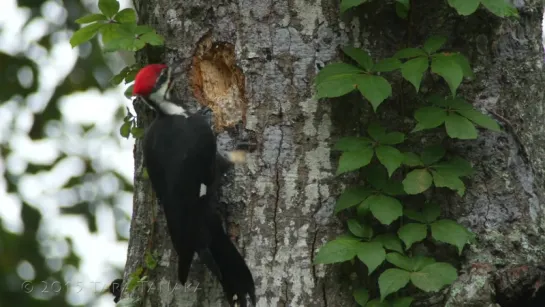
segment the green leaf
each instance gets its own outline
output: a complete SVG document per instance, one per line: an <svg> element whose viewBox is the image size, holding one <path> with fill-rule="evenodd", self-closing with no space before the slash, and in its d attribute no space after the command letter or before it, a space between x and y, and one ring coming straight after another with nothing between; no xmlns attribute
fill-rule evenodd
<svg viewBox="0 0 545 307"><path fill-rule="evenodd" d="M406 62L401 66L401 71L403 78L410 82L415 88L417 93L419 92L420 84L423 77L424 72L426 72L429 66L428 59L427 57L417 57Z"/></svg>
<svg viewBox="0 0 545 307"><path fill-rule="evenodd" d="M418 223L408 223L403 226L398 230L398 234L400 238L405 244L407 250L415 243L421 241L425 239L427 235L427 225Z"/></svg>
<svg viewBox="0 0 545 307"><path fill-rule="evenodd" d="M348 151L359 151L364 150L368 148L370 148L372 142L369 138L363 137L343 137L335 144L334 148L335 150Z"/></svg>
<svg viewBox="0 0 545 307"><path fill-rule="evenodd" d="M319 72L315 79L316 91L317 91L316 98L333 97L338 97L346 94L352 91L356 88L355 77L359 74L364 73L364 71L354 66L343 63L334 63L326 66Z"/></svg>
<svg viewBox="0 0 545 307"><path fill-rule="evenodd" d="M430 145L432 146L427 146L423 151L422 156L422 160L425 165L430 165L438 161L442 158L443 158L446 152L443 146L439 145Z"/></svg>
<svg viewBox="0 0 545 307"><path fill-rule="evenodd" d="M360 92L371 104L375 112L380 104L387 98L392 95L392 89L390 84L387 80L380 76L367 75L363 74L357 76L355 80L358 88Z"/></svg>
<svg viewBox="0 0 545 307"><path fill-rule="evenodd" d="M130 99L132 98L132 94L134 86L134 84L130 86L125 90L124 94L126 98Z"/></svg>
<svg viewBox="0 0 545 307"><path fill-rule="evenodd" d="M359 288L355 290L354 289L353 296L354 298L357 303L361 306L365 306L367 303L369 299L369 294L367 289L363 288Z"/></svg>
<svg viewBox="0 0 545 307"><path fill-rule="evenodd" d="M386 133L386 132L385 128L380 125L379 123L375 122L371 122L368 127L367 131L370 137L376 141L378 141L384 137L385 137Z"/></svg>
<svg viewBox="0 0 545 307"><path fill-rule="evenodd" d="M408 7L402 4L398 1L396 3L395 9L396 8L396 15L402 19L407 20L408 18L408 14L409 10Z"/></svg>
<svg viewBox="0 0 545 307"><path fill-rule="evenodd" d="M98 21L103 21L107 20L107 17L105 15L101 14L90 14L75 20L76 23L81 24L85 24Z"/></svg>
<svg viewBox="0 0 545 307"><path fill-rule="evenodd" d="M410 307L410 306L414 300L414 298L410 297L399 297L401 298L397 298L392 301L392 307Z"/></svg>
<svg viewBox="0 0 545 307"><path fill-rule="evenodd" d="M432 177L429 172L425 169L416 169L407 174L407 175L403 181L403 186L406 193L412 195L422 193L430 187L432 183Z"/></svg>
<svg viewBox="0 0 545 307"><path fill-rule="evenodd" d="M113 76L110 82L115 85L119 85L123 80L129 71L131 69L128 67L126 67L122 69L117 75Z"/></svg>
<svg viewBox="0 0 545 307"><path fill-rule="evenodd" d="M399 253L388 253L386 256L386 260L397 267L408 271L412 271L414 266L413 264L413 260L410 258L403 255Z"/></svg>
<svg viewBox="0 0 545 307"><path fill-rule="evenodd" d="M124 122L120 128L120 135L123 137L128 139L130 133L130 129L132 125L132 122Z"/></svg>
<svg viewBox="0 0 545 307"><path fill-rule="evenodd" d="M381 144L386 145L393 145L398 144L404 142L405 138L404 134L400 132L390 132L392 133L388 133L383 136L378 140Z"/></svg>
<svg viewBox="0 0 545 307"><path fill-rule="evenodd" d="M396 58L401 59L405 59L417 57L426 57L428 56L424 50L417 48L406 48L398 51L393 57Z"/></svg>
<svg viewBox="0 0 545 307"><path fill-rule="evenodd" d="M466 160L459 157L454 157L449 160L439 163L432 166L434 169L440 172L450 174L459 177L472 175L474 171L470 163Z"/></svg>
<svg viewBox="0 0 545 307"><path fill-rule="evenodd" d="M454 175L449 173L436 171L432 171L433 179L434 183L436 187L445 187L457 191L459 196L463 196L465 192L465 185L458 177Z"/></svg>
<svg viewBox="0 0 545 307"><path fill-rule="evenodd" d="M147 268L151 269L151 270L155 269L157 265L157 261L154 258L149 251L146 254L145 261Z"/></svg>
<svg viewBox="0 0 545 307"><path fill-rule="evenodd" d="M469 15L475 12L477 9L479 5L481 0L448 0L448 4L455 9L456 9L459 14L465 16Z"/></svg>
<svg viewBox="0 0 545 307"><path fill-rule="evenodd" d="M347 46L341 49L347 55L358 63L361 67L367 71L371 70L373 66L373 62L370 56L367 52L360 49L349 46Z"/></svg>
<svg viewBox="0 0 545 307"><path fill-rule="evenodd" d="M384 262L386 255L385 251L381 243L375 242L363 242L356 256L367 266L368 270L368 276L379 266Z"/></svg>
<svg viewBox="0 0 545 307"><path fill-rule="evenodd" d="M370 301L369 301L365 307L391 307L389 303L387 302L382 302L378 299L374 299Z"/></svg>
<svg viewBox="0 0 545 307"><path fill-rule="evenodd" d="M402 182L398 181L389 180L386 184L383 189L382 189L384 193L388 195L395 196L406 195Z"/></svg>
<svg viewBox="0 0 545 307"><path fill-rule="evenodd" d="M358 237L363 238L371 238L373 235L373 231L372 227L368 225L363 224L365 225L360 224L357 220L353 219L349 219L347 222L348 227L351 233Z"/></svg>
<svg viewBox="0 0 545 307"><path fill-rule="evenodd" d="M382 165L378 164L374 164L365 169L365 174L367 182L371 184L374 188L380 191L381 191L385 188L387 181L387 170Z"/></svg>
<svg viewBox="0 0 545 307"><path fill-rule="evenodd" d="M424 223L431 223L437 219L440 215L441 211L440 212L440 207L435 203L431 202L427 202L424 207L422 211L422 215L424 220Z"/></svg>
<svg viewBox="0 0 545 307"><path fill-rule="evenodd" d="M416 110L414 116L415 118L423 129L430 129L435 128L441 125L445 122L447 115L446 110L438 107L430 106L426 106L428 107L423 107Z"/></svg>
<svg viewBox="0 0 545 307"><path fill-rule="evenodd" d="M129 8L125 8L117 13L114 18L117 21L121 23L136 23L136 13L134 9Z"/></svg>
<svg viewBox="0 0 545 307"><path fill-rule="evenodd" d="M349 9L360 5L368 1L369 0L342 0L340 6L340 10L341 14L345 12Z"/></svg>
<svg viewBox="0 0 545 307"><path fill-rule="evenodd" d="M366 199L370 194L371 196L371 191L361 186L353 186L344 190L343 194L338 198L335 209L335 214L343 210L354 206L360 203Z"/></svg>
<svg viewBox="0 0 545 307"><path fill-rule="evenodd" d="M480 0L484 7L485 7L491 12L496 15L500 17L504 17L508 16L511 12L513 8L513 6L505 1L493 0Z"/></svg>
<svg viewBox="0 0 545 307"><path fill-rule="evenodd" d="M466 118L456 114L449 114L445 121L445 125L447 133L451 138L466 139L477 139L477 131L474 125Z"/></svg>
<svg viewBox="0 0 545 307"><path fill-rule="evenodd" d="M71 38L70 41L72 48L88 41L94 37L98 32L103 25L104 24L98 23L94 23L87 26L81 28L74 33Z"/></svg>
<svg viewBox="0 0 545 307"><path fill-rule="evenodd" d="M469 60L464 55L457 53L451 55L454 61L458 62L457 63L461 68L463 72L463 76L472 79L475 77L470 65Z"/></svg>
<svg viewBox="0 0 545 307"><path fill-rule="evenodd" d="M333 63L327 65L322 69L320 70L315 78L315 84L317 85L327 81L333 79L337 78L342 79L346 77L352 77L355 75L365 73L362 69L352 65L344 63Z"/></svg>
<svg viewBox="0 0 545 307"><path fill-rule="evenodd" d="M455 96L456 91L462 81L463 77L463 73L462 69L456 60L452 56L445 54L438 54L433 57L431 67L432 72L439 75L445 79L451 90L452 96Z"/></svg>
<svg viewBox="0 0 545 307"><path fill-rule="evenodd" d="M117 37L109 41L105 44L103 48L103 52L111 52L123 50L130 51L136 51L145 47L145 42L135 37Z"/></svg>
<svg viewBox="0 0 545 307"><path fill-rule="evenodd" d="M144 134L144 128L134 127L131 129L131 133L134 138L141 138Z"/></svg>
<svg viewBox="0 0 545 307"><path fill-rule="evenodd" d="M445 43L447 39L445 37L441 36L430 36L432 37L428 38L424 44L423 48L428 54L432 54L439 50Z"/></svg>
<svg viewBox="0 0 545 307"><path fill-rule="evenodd" d="M411 167L418 166L423 166L423 163L420 157L416 154L412 152L407 152L403 153L404 157L403 164L404 164Z"/></svg>
<svg viewBox="0 0 545 307"><path fill-rule="evenodd" d="M350 260L355 257L360 247L361 243L360 241L349 239L335 239L335 240L328 242L323 246L319 250L315 257L314 262L317 264L326 264L342 262Z"/></svg>
<svg viewBox="0 0 545 307"><path fill-rule="evenodd" d="M400 68L402 63L400 62L398 58L391 57L393 58L386 58L377 62L374 66L372 70L376 72L388 72L396 70Z"/></svg>
<svg viewBox="0 0 545 307"><path fill-rule="evenodd" d="M349 233L345 233L336 237L335 240L350 240L358 242L362 241L361 240L361 238L356 237Z"/></svg>
<svg viewBox="0 0 545 307"><path fill-rule="evenodd" d="M367 215L370 211L368 206L369 205L362 202L362 203L359 204L356 210L357 212L357 216L359 217L363 217L367 216Z"/></svg>
<svg viewBox="0 0 545 307"><path fill-rule="evenodd" d="M501 131L500 127L497 122L493 119L483 114L476 110L472 109L470 110L458 110L457 112L461 115L465 117L481 127L494 131L499 132Z"/></svg>
<svg viewBox="0 0 545 307"><path fill-rule="evenodd" d="M140 277L143 271L143 268L141 267L137 267L135 271L131 273L129 277L129 281L127 284L127 291L130 292L137 286L140 280Z"/></svg>
<svg viewBox="0 0 545 307"><path fill-rule="evenodd" d="M121 25L116 23L106 23L100 28L100 32L102 35L102 40L103 44L105 44L115 39L120 36L119 31Z"/></svg>
<svg viewBox="0 0 545 307"><path fill-rule="evenodd" d="M431 257L427 257L418 255L411 258L412 266L411 272L412 270L414 272L422 270L425 267L431 264L436 263L435 259Z"/></svg>
<svg viewBox="0 0 545 307"><path fill-rule="evenodd" d="M149 26L145 25L137 25L134 29L133 33L134 32L136 34L143 34L148 33L155 32L155 30Z"/></svg>
<svg viewBox="0 0 545 307"><path fill-rule="evenodd" d="M403 211L402 204L395 198L389 196L383 195L372 195L366 199L364 203L368 204L373 216L383 224L388 225L390 224L402 215Z"/></svg>
<svg viewBox="0 0 545 307"><path fill-rule="evenodd" d="M163 37L158 34L154 32L149 32L141 35L141 36L138 38L144 42L154 46L159 46L164 44L164 40Z"/></svg>
<svg viewBox="0 0 545 307"><path fill-rule="evenodd" d="M386 296L392 293L396 292L400 289L406 286L410 279L411 273L403 270L397 269L388 269L381 274L378 280L379 287L381 296L381 300L384 300Z"/></svg>
<svg viewBox="0 0 545 307"><path fill-rule="evenodd" d="M444 100L444 102L448 108L453 109L457 111L462 110L474 110L473 106L464 99L459 97L452 97Z"/></svg>
<svg viewBox="0 0 545 307"><path fill-rule="evenodd" d="M139 72L140 68L139 66L131 66L131 70L129 71L125 77L125 84L129 83L135 80L136 74Z"/></svg>
<svg viewBox="0 0 545 307"><path fill-rule="evenodd" d="M408 218L422 223L426 223L426 221L424 217L423 218L423 213L419 211L413 209L407 208L408 209L404 209L404 215L408 217Z"/></svg>
<svg viewBox="0 0 545 307"><path fill-rule="evenodd" d="M414 272L410 274L410 279L413 284L418 288L426 292L438 291L444 286L452 284L457 278L457 271L451 264L438 262L428 265L418 272Z"/></svg>
<svg viewBox="0 0 545 307"><path fill-rule="evenodd" d="M347 172L356 170L369 164L374 154L373 149L369 148L361 151L347 152L343 152L340 158L338 167L336 175L339 175Z"/></svg>
<svg viewBox="0 0 545 307"><path fill-rule="evenodd" d="M388 172L388 177L390 177L396 169L400 167L404 159L403 154L397 149L391 146L378 146L375 150L377 157L381 164L385 166Z"/></svg>
<svg viewBox="0 0 545 307"><path fill-rule="evenodd" d="M120 6L118 1L116 0L99 0L98 2L98 6L101 12L109 18L115 15L118 11Z"/></svg>
<svg viewBox="0 0 545 307"><path fill-rule="evenodd" d="M377 235L372 241L381 243L385 249L390 250L396 251L400 253L403 253L403 249L401 245L401 243L398 237L393 234L389 233L385 234Z"/></svg>
<svg viewBox="0 0 545 307"><path fill-rule="evenodd" d="M460 256L466 243L468 243L469 239L468 230L467 232L466 228L456 222L451 220L443 219L444 220L439 220L431 224L432 237L437 240L443 242L456 246Z"/></svg>

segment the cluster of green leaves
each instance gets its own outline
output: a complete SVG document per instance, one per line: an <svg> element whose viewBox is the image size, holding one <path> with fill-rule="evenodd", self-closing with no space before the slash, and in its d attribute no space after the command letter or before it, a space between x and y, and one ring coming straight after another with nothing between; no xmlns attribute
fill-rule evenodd
<svg viewBox="0 0 545 307"><path fill-rule="evenodd" d="M111 79L111 83L115 85L119 85L124 80L124 84L128 84L134 81L137 74L141 67L137 64L133 64L135 65L128 66L124 68L116 75ZM126 90L124 94L129 99L132 97L133 85L130 85Z"/></svg>
<svg viewBox="0 0 545 307"><path fill-rule="evenodd" d="M145 257L145 267L137 267L136 270L129 275L129 280L127 284L127 290L130 294L138 285L147 280L147 275L148 271L155 269L157 265L157 261L156 259L157 255L152 255L150 251L147 251Z"/></svg>
<svg viewBox="0 0 545 307"><path fill-rule="evenodd" d="M120 5L118 0L98 0L98 6L101 13L91 14L80 18L75 21L79 24L86 25L74 33L70 40L72 47L75 47L92 39L100 32L103 45L103 52L126 51L135 52L143 48L148 44L154 46L159 46L164 44L164 40L162 36L156 33L154 29L146 25L138 25L135 10L130 8L120 10ZM138 65L134 65L123 68L117 75L112 78L111 83L118 86L123 81L127 85L134 81L136 75L141 67ZM136 127L136 121L134 116L129 111L120 129L120 134L126 138L131 134L136 138L142 135L141 128ZM133 85L130 85L125 92L125 96L130 99L132 96Z"/></svg>
<svg viewBox="0 0 545 307"><path fill-rule="evenodd" d="M88 24L74 33L70 41L72 48L92 39L98 33L102 34L102 41L104 45L103 52L109 52L123 50L134 52L143 48L146 44L155 45L163 45L164 39L159 35L151 27L142 25L137 25L136 20L136 13L134 9L128 8L119 11L120 5L117 0L99 0L98 6L102 14L90 14L75 21L80 24Z"/></svg>
<svg viewBox="0 0 545 307"><path fill-rule="evenodd" d="M443 98L435 95L428 98L433 106L427 106L417 109L414 116L418 123L412 132L439 127L444 124L448 136L452 138L465 139L477 139L477 130L475 125L494 131L499 132L500 128L496 121L474 109L475 108L461 97L447 98Z"/></svg>
<svg viewBox="0 0 545 307"><path fill-rule="evenodd" d="M481 4L491 12L496 15L502 17L519 17L518 12L514 6L508 1L502 0L448 0L448 4L455 9L461 15L470 15L474 13L478 8L480 4Z"/></svg>
<svg viewBox="0 0 545 307"><path fill-rule="evenodd" d="M131 135L135 138L140 138L143 136L144 132L143 128L137 127L137 123L136 116L133 115L127 107L127 114L124 118L122 126L120 128L120 135L123 137L128 139L129 135Z"/></svg>
<svg viewBox="0 0 545 307"><path fill-rule="evenodd" d="M473 170L469 162L459 157L454 157L445 161L441 161L444 157L446 153L444 147L437 145L433 145L425 148L420 156L411 152L404 153L404 164L410 167L416 167L408 173L402 183L404 190L407 194L416 194L423 193L431 187L432 183L437 187L444 187L456 191L462 197L465 191L465 186L460 177L469 176L473 174Z"/></svg>
<svg viewBox="0 0 545 307"><path fill-rule="evenodd" d="M428 255L416 255L413 249L414 244L426 240L435 244L445 244L455 246L460 256L463 248L474 240L474 235L456 221L440 218L440 206L430 200L437 188L446 188L455 192L461 197L466 193L463 178L473 175L474 171L470 163L460 157L448 153L441 143L426 146L416 152L401 151L407 135L396 131L388 131L376 121L371 121L365 135L340 138L333 149L341 152L336 175L358 171L362 183L347 187L340 196L336 205L335 214L342 212L349 216L347 227L349 232L325 244L316 255L315 264L327 264L358 260L366 267L368 276L378 285L378 294L369 278L363 278L353 295L360 306L409 307L414 298L396 293L410 283L416 288L426 292L437 291L457 280L457 271L451 264L437 261ZM477 127L500 132L500 127L493 119L477 110L456 92L464 79L471 80L474 76L468 59L461 54L442 50L448 40L441 36L431 36L419 47L406 48L398 51L392 57L375 61L366 51L352 47L341 48L351 63L333 63L324 67L315 78L316 98L340 97L357 89L371 105L374 113L392 94L392 86L387 78L389 74L399 72L404 80L408 81L418 94L424 78L432 78L432 92L439 92L443 87L449 93L444 95L433 94L427 97L425 106L417 106L414 115L416 124L410 133L414 135L434 128L434 133L453 139L474 139L478 138ZM462 16L475 12L480 3L497 16L516 16L516 11L503 0L447 0ZM396 0L396 12L399 17L406 19L410 11L410 0ZM415 195L425 193L427 201L416 210L414 204L404 204L407 195ZM369 0L342 0L341 13L363 3ZM444 126L444 134L438 129Z"/></svg>
<svg viewBox="0 0 545 307"><path fill-rule="evenodd" d="M514 6L510 2L503 0L447 0L448 4L456 10L458 14L466 16L474 13L478 9L481 4L487 9L494 14L501 17L518 17L518 12ZM410 8L410 0L396 0L396 13L401 18L406 19ZM340 5L341 13L343 13L351 9L372 0L342 0Z"/></svg>

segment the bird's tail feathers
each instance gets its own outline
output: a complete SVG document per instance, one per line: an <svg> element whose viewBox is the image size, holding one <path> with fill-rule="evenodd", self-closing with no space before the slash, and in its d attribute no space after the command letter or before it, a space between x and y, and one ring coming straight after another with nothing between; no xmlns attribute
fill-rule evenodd
<svg viewBox="0 0 545 307"><path fill-rule="evenodd" d="M214 274L219 279L230 306L234 306L247 307L247 295L254 306L256 303L254 279L244 259L224 229L220 217L217 213L209 214L208 224L211 237L206 255L208 259L202 259L208 267L216 267L220 274L216 273L211 269ZM211 256L211 259L207 256Z"/></svg>

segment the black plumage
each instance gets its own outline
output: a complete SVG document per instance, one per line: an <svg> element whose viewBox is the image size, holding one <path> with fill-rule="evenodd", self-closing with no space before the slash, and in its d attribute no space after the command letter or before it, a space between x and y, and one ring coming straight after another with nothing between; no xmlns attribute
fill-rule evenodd
<svg viewBox="0 0 545 307"><path fill-rule="evenodd" d="M246 295L249 295L255 306L255 289L252 276L244 260L224 230L221 218L217 211L217 191L221 174L225 169L225 164L217 154L215 137L205 118L198 114L168 114L164 112L157 112L157 116L146 132L144 142L144 162L153 188L166 216L168 231L179 259L178 266L178 278L183 285L187 280L194 253L198 253L199 257L220 281L231 306L235 295L240 306L246 306Z"/></svg>

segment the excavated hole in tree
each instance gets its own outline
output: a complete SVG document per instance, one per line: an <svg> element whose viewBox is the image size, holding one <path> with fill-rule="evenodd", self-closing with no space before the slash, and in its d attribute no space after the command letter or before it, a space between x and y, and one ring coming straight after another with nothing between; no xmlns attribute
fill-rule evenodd
<svg viewBox="0 0 545 307"><path fill-rule="evenodd" d="M207 34L200 39L193 57L190 81L195 96L199 103L212 109L214 113L214 127L217 132L221 132L226 128L233 127L240 122L245 122L246 110L247 102L245 96L245 78L240 68L236 66L236 62L234 50L234 45L223 42L213 42L211 34Z"/></svg>
<svg viewBox="0 0 545 307"><path fill-rule="evenodd" d="M532 266L520 265L522 266L515 266L499 270L495 275L496 302L502 307L541 307L545 306L545 272L544 268Z"/></svg>

